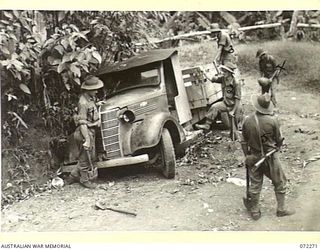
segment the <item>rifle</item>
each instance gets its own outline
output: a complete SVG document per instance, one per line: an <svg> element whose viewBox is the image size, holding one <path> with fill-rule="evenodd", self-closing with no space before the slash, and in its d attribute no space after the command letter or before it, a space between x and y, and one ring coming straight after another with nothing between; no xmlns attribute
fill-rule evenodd
<svg viewBox="0 0 320 250"><path fill-rule="evenodd" d="M232 141L234 141L238 138L237 137L235 134L236 134L238 129L235 123L235 114L232 115L228 113L228 114L230 118L230 120L229 120L231 124L230 125L230 136Z"/></svg>
<svg viewBox="0 0 320 250"><path fill-rule="evenodd" d="M217 74L221 74L221 73L218 67L217 66L215 61L213 61L213 64L217 72Z"/></svg>
<svg viewBox="0 0 320 250"><path fill-rule="evenodd" d="M85 150L86 152L90 167L90 170L88 172L90 181L91 180L96 179L98 176L98 171L96 167L93 166L95 165L93 165L91 157L90 152L89 150Z"/></svg>
<svg viewBox="0 0 320 250"><path fill-rule="evenodd" d="M246 197L243 197L243 201L244 205L249 212L251 208L251 199L249 191L250 183L249 170L247 165L246 168Z"/></svg>
<svg viewBox="0 0 320 250"><path fill-rule="evenodd" d="M101 201L98 201L94 206L95 209L108 210L115 212L116 212L132 216L137 216L137 214L133 212L130 212L118 209L115 209L107 206L105 202Z"/></svg>
<svg viewBox="0 0 320 250"><path fill-rule="evenodd" d="M257 162L255 163L252 169L253 172L255 172L266 159L277 151L277 149L274 149L270 151Z"/></svg>
<svg viewBox="0 0 320 250"><path fill-rule="evenodd" d="M276 67L277 69L274 73L270 79L272 83L272 81L275 80L273 79L277 77L278 78L282 70L285 70L284 66L286 62L286 61L285 59L281 65L277 65ZM278 82L279 84L279 81Z"/></svg>

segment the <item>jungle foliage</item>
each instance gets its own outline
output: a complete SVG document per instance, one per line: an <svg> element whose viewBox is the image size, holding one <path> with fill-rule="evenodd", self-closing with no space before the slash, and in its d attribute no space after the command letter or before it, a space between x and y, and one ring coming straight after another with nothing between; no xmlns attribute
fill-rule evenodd
<svg viewBox="0 0 320 250"><path fill-rule="evenodd" d="M40 123L47 131L51 131L51 135L67 134L71 132L72 116L82 80L89 74L94 74L103 62L108 63L113 61L116 54L120 52L128 57L134 53L134 41L148 42L150 31L156 32L159 23L167 16L163 13L151 12L122 12L116 11L108 12L86 11L2 11L0 21L0 45L1 85L2 91L1 96L2 114L2 136L5 145L15 145L23 138L23 134L35 120L43 119Z"/></svg>

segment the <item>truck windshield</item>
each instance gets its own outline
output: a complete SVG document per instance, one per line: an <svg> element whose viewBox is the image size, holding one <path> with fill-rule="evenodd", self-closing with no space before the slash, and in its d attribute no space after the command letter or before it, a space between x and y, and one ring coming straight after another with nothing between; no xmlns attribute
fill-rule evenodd
<svg viewBox="0 0 320 250"><path fill-rule="evenodd" d="M107 93L107 95L113 94L124 90L129 89L140 87L149 86L158 86L160 82L160 71L158 67L149 68L143 67L138 67L140 68L135 68L120 72L116 72L109 75L104 79Z"/></svg>

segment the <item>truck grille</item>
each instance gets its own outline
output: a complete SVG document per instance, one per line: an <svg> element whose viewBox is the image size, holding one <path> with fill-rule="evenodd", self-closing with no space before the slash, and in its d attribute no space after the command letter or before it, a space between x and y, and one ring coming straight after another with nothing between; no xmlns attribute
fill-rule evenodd
<svg viewBox="0 0 320 250"><path fill-rule="evenodd" d="M118 117L118 109L113 109L100 113L101 117L101 131L103 147L106 152L108 158L112 159L115 158L122 157L121 152L119 138L119 129L120 129L119 125L120 125Z"/></svg>

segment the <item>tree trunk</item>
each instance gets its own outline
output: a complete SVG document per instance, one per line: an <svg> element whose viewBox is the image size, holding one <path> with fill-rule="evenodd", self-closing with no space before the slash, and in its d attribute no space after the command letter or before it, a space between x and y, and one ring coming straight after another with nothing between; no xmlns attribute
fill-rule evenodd
<svg viewBox="0 0 320 250"><path fill-rule="evenodd" d="M300 12L297 10L293 12L291 21L290 28L288 32L288 37L295 37L297 30L297 25L298 17Z"/></svg>

